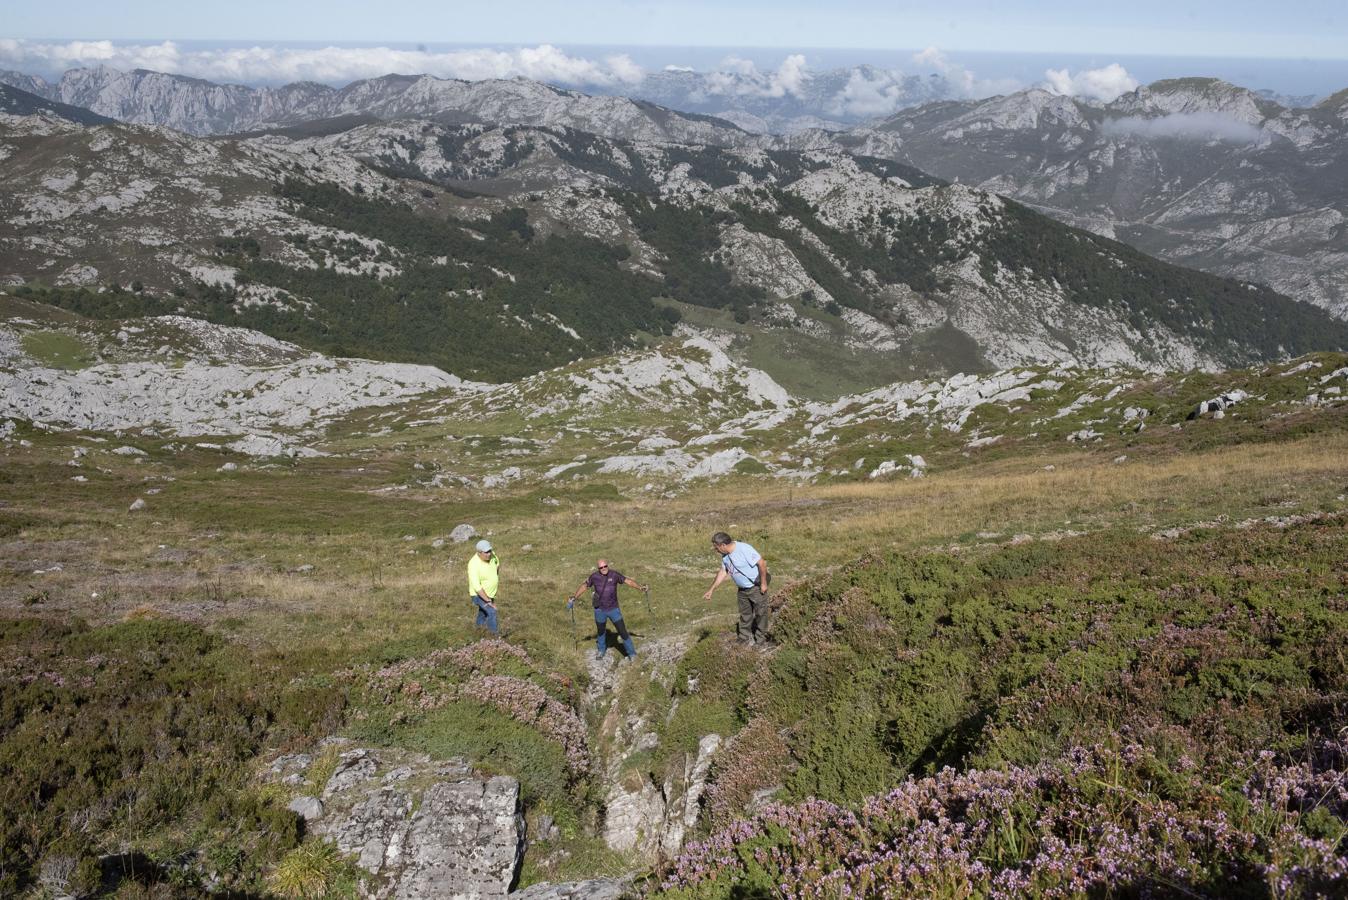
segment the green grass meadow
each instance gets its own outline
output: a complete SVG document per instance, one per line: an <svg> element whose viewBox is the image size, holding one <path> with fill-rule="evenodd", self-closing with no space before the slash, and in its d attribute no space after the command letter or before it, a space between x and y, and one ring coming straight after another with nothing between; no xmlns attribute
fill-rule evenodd
<svg viewBox="0 0 1348 900"><path fill-rule="evenodd" d="M0 475L0 799L6 812L0 843L0 894L40 896L42 868L65 867L88 894L108 883L98 860L113 851L143 854L146 874L107 889L132 897L213 884L242 895L356 890L353 871L311 849L284 796L256 780L258 763L334 734L451 757L521 778L528 817L552 816L563 836L526 856L524 882L648 870L650 861L614 853L598 837L605 783L600 770L570 775L562 743L488 704L460 697L427 712L381 690L378 671L478 641L463 571L472 545L434 542L465 521L490 538L503 558L500 612L505 638L531 661L498 670L533 684L584 719L594 759L610 746L600 712L581 703L592 646L587 615L578 615L579 641L563 602L602 556L653 590L623 597L637 643L677 642L688 649L671 667L643 661L620 680L618 705L659 723L659 745L622 763L655 778L680 768L705 733L731 739L715 766L700 828L732 821L757 790L776 787L775 799L857 803L913 774L1033 763L1073 746L1142 733L1162 755L1220 769L1259 747L1290 755L1342 720L1345 687L1348 431L1341 406L1315 414L1154 428L1096 449L1025 436L966 457L952 446L947 464L921 480L829 480L813 486L743 474L667 492L618 475L482 490L421 485L415 463L459 464L456 457L532 426L520 419L418 426L365 441L334 431L330 448L346 455L219 469L221 453L140 436L143 460L110 454L107 444L23 427ZM734 592L702 600L718 564L707 538L722 528L755 544L775 574L778 649L766 655L733 647ZM1199 634L1178 663L1151 659L1148 641L1176 626ZM433 665L426 675L449 689L468 674ZM1274 516L1307 518L1287 528L1237 522ZM1129 670L1153 679L1130 694L1118 677ZM874 436L882 449L899 452L911 438ZM89 448L78 471L68 466L73 445ZM1166 541L1153 533L1200 525Z"/></svg>

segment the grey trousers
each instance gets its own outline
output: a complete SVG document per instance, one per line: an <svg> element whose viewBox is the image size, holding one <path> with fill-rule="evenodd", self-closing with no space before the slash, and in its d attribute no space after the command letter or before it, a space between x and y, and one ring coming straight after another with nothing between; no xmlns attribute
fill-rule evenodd
<svg viewBox="0 0 1348 900"><path fill-rule="evenodd" d="M769 594L760 592L759 587L756 585L749 588L737 588L738 612L737 638L742 644L767 643L770 627L770 613Z"/></svg>

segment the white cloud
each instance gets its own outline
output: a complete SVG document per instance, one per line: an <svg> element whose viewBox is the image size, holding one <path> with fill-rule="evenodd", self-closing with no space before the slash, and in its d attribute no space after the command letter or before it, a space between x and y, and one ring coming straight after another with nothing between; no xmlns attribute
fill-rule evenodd
<svg viewBox="0 0 1348 900"><path fill-rule="evenodd" d="M830 105L829 112L834 115L853 117L871 117L892 114L904 105L905 91L901 83L902 73L880 72L873 79L860 69L854 69L847 83L834 97Z"/></svg>
<svg viewBox="0 0 1348 900"><path fill-rule="evenodd" d="M1023 86L1013 79L981 79L972 70L950 60L939 48L929 47L911 57L914 65L922 77L899 70L853 69L845 86L831 98L828 111L831 115L854 117L872 117L892 114L900 109L936 100L978 98L1018 90Z"/></svg>
<svg viewBox="0 0 1348 900"><path fill-rule="evenodd" d="M1063 95L1084 97L1109 102L1124 94L1134 90L1139 86L1139 82L1128 73L1124 67L1116 62L1102 68L1071 73L1066 68L1059 70L1050 69L1045 72L1046 81L1044 87L1051 92Z"/></svg>
<svg viewBox="0 0 1348 900"><path fill-rule="evenodd" d="M705 94L724 96L747 96L771 98L781 98L789 95L803 99L806 82L811 78L804 55L793 54L786 57L780 66L773 72L761 72L752 61L733 56L724 59L718 70L707 75Z"/></svg>
<svg viewBox="0 0 1348 900"><path fill-rule="evenodd" d="M944 78L956 96L968 97L978 91L978 81L973 72L960 64L952 63L944 53L934 46L930 46L911 57L914 63L920 67L933 70Z"/></svg>
<svg viewBox="0 0 1348 900"><path fill-rule="evenodd" d="M912 61L919 66L934 68L938 70L944 70L950 65L944 53L934 46L930 46L912 56Z"/></svg>
<svg viewBox="0 0 1348 900"><path fill-rule="evenodd" d="M805 85L811 76L807 69L805 56L798 54L794 54L787 57L779 67L774 77L787 93L799 97L803 96Z"/></svg>
<svg viewBox="0 0 1348 900"><path fill-rule="evenodd" d="M645 71L626 54L608 55L604 60L613 76L623 83L632 84L640 83L645 77Z"/></svg>
<svg viewBox="0 0 1348 900"><path fill-rule="evenodd" d="M1164 139L1217 140L1235 143L1259 143L1269 139L1268 134L1258 127L1241 120L1215 112L1197 112L1193 113L1176 113L1153 118L1129 117L1107 120L1101 126L1102 133L1109 135L1128 135L1151 139Z"/></svg>
<svg viewBox="0 0 1348 900"><path fill-rule="evenodd" d="M71 68L104 65L123 70L141 68L214 80L260 84L275 84L306 80L337 84L394 73L431 75L472 80L519 77L571 85L609 87L638 83L645 72L625 54L606 57L602 62L571 56L549 44L511 50L474 49L439 52L385 48L292 48L260 46L211 50L184 50L170 40L159 44L115 44L110 41L80 41L45 43L0 38L0 66L52 74Z"/></svg>
<svg viewBox="0 0 1348 900"><path fill-rule="evenodd" d="M758 77L759 73L756 64L750 60L731 55L724 58L721 63L719 71L724 73L735 74L748 77Z"/></svg>
<svg viewBox="0 0 1348 900"><path fill-rule="evenodd" d="M943 96L961 98L980 98L1019 91L1025 85L1013 78L981 78L972 70L959 63L951 61L943 52L933 46L913 55L913 63L919 67L936 73L945 84L938 90Z"/></svg>

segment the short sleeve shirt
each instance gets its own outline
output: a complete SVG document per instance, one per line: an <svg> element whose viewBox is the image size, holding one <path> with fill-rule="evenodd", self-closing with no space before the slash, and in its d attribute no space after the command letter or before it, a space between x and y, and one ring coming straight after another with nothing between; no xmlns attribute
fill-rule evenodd
<svg viewBox="0 0 1348 900"><path fill-rule="evenodd" d="M734 550L722 557L722 566L739 588L748 588L753 586L757 583L759 575L757 565L761 558L760 554L748 543L736 540Z"/></svg>
<svg viewBox="0 0 1348 900"><path fill-rule="evenodd" d="M467 571L469 596L476 596L479 589L483 590L490 599L495 599L499 585L499 572L500 560L494 553L489 560L483 561L475 552L468 562Z"/></svg>
<svg viewBox="0 0 1348 900"><path fill-rule="evenodd" d="M585 584L594 591L593 604L595 609L606 610L616 609L618 605L617 592L618 586L625 581L625 576L611 568L605 573L597 570L590 575Z"/></svg>

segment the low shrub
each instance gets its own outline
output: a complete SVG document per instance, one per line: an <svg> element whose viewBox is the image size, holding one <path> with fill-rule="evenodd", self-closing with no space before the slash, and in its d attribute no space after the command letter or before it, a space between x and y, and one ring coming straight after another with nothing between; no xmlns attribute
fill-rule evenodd
<svg viewBox="0 0 1348 900"><path fill-rule="evenodd" d="M152 846L160 833L189 826L200 830L201 843L246 845L251 864L236 874L246 884L263 864L296 844L300 825L293 813L248 793L246 762L277 734L286 734L291 724L276 720L277 694L244 653L193 625L164 618L140 618L100 628L35 619L0 620L0 772L0 809L0 894L14 894L34 884L39 860L53 853L74 858L77 870L107 850Z"/></svg>
<svg viewBox="0 0 1348 900"><path fill-rule="evenodd" d="M715 827L723 826L741 814L749 806L756 792L771 789L781 784L789 774L790 756L786 742L771 722L764 719L756 719L724 744L713 759L706 796L706 805L709 821Z"/></svg>
<svg viewBox="0 0 1348 900"><path fill-rule="evenodd" d="M1124 532L996 550L964 559L950 554L871 556L842 571L792 589L777 616L778 649L763 677L754 676L745 706L786 736L791 759L787 796L855 803L912 773L932 773L944 767L1031 765L1078 744L1145 742L1172 763L1183 755L1216 765L1257 750L1293 751L1315 735L1333 735L1348 704L1348 579L1341 566L1348 534L1337 519L1283 529L1209 532L1170 542Z"/></svg>
<svg viewBox="0 0 1348 900"><path fill-rule="evenodd" d="M561 810L587 803L592 790L591 756L585 723L578 713L576 687L568 678L540 670L524 649L498 639L486 639L464 647L436 649L428 654L381 667L361 666L342 673L342 680L351 685L356 711L352 718L356 736L361 740L420 749L439 757L463 756L480 769L518 777L526 803L544 801Z"/></svg>
<svg viewBox="0 0 1348 900"><path fill-rule="evenodd" d="M1073 749L1061 758L1030 767L957 772L952 769L908 781L851 809L820 800L773 806L689 847L665 868L651 891L678 898L742 896L819 897L934 897L1114 896L1309 897L1342 896L1348 889L1348 859L1341 846L1348 829L1348 744L1329 741L1301 760L1276 762L1271 753L1257 754L1234 772L1201 772L1189 763L1173 770L1144 747Z"/></svg>

